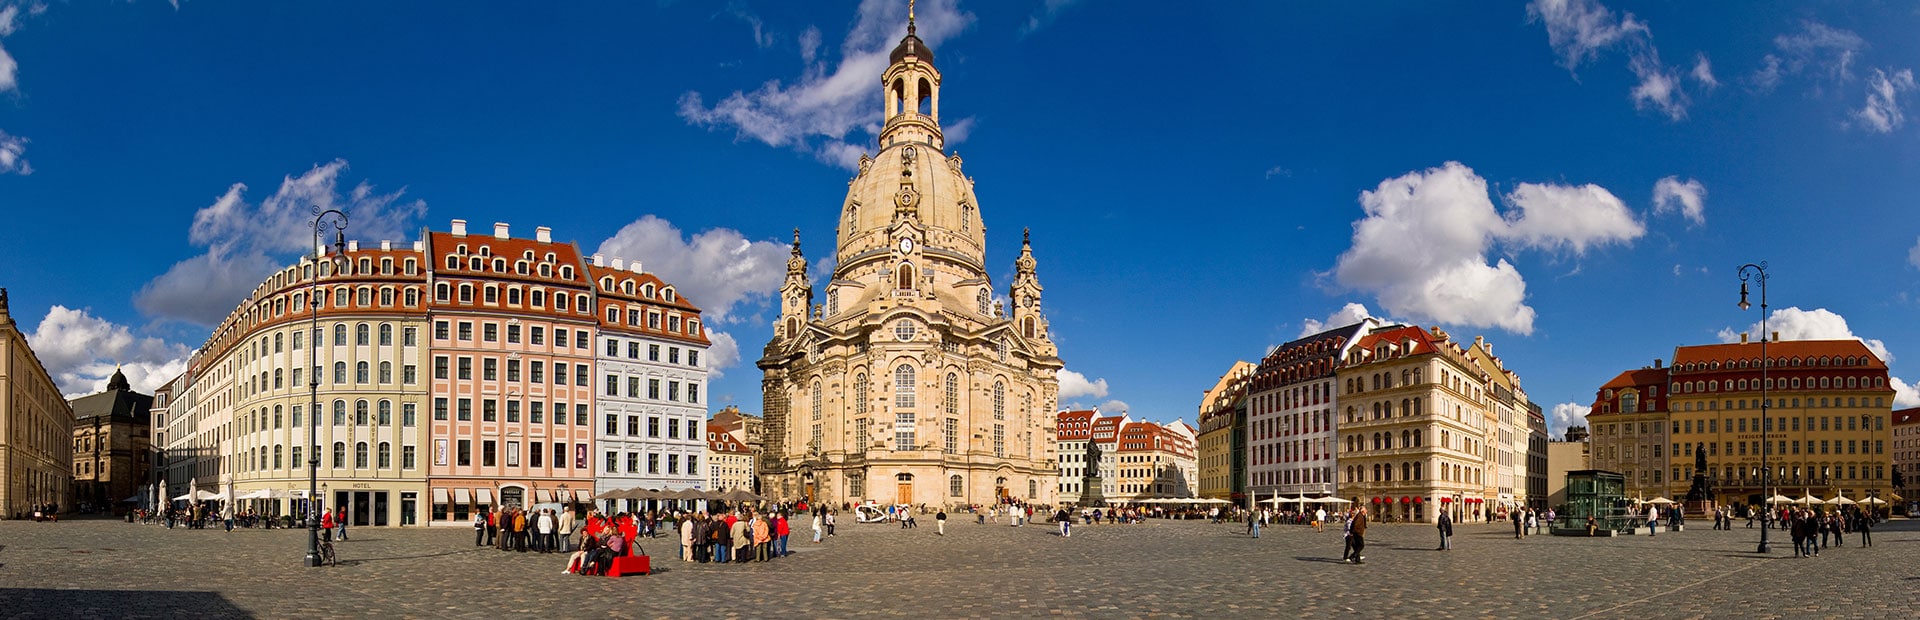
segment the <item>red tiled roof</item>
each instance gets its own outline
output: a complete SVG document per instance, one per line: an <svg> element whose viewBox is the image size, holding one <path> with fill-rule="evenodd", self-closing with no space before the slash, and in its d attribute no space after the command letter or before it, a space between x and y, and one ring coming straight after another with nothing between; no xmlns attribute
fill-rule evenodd
<svg viewBox="0 0 1920 620"><path fill-rule="evenodd" d="M1781 340L1768 343L1767 355L1774 360L1801 358L1866 357L1866 363L1852 368L1886 369L1885 363L1876 356L1858 339L1839 340ZM1683 346L1676 348L1673 366L1677 372L1685 372L1684 365L1691 363L1704 363L1721 362L1724 366L1726 362L1745 359L1757 361L1760 357L1761 342Z"/></svg>
<svg viewBox="0 0 1920 620"><path fill-rule="evenodd" d="M1910 408L1906 409L1896 410L1892 412L1893 420L1894 425L1920 424L1920 408Z"/></svg>

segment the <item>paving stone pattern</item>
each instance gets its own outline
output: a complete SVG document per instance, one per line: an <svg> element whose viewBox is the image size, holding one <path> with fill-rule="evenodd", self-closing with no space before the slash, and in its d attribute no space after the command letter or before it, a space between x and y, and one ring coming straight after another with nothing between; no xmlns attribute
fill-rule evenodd
<svg viewBox="0 0 1920 620"><path fill-rule="evenodd" d="M1857 536L1813 559L1793 559L1790 542L1780 539L1771 558L1752 553L1758 530L1664 532L1655 537L1570 538L1539 535L1515 541L1506 525L1462 524L1453 551L1439 552L1431 525L1375 525L1362 566L1340 563L1341 534L1295 526L1265 528L1260 539L1246 537L1243 526L1167 520L1127 526L1076 526L1070 539L1041 523L1020 528L950 521L944 538L924 519L918 529L845 523L825 545L810 544L804 522L795 528L794 556L773 562L726 566L680 563L669 538L642 541L659 572L615 580L563 575L565 556L511 553L473 546L468 528L355 528L339 547L340 567L303 568L304 530L185 530L101 520L50 523L0 522L0 618L141 617L498 617L523 614L553 617L795 618L902 617L1170 617L1238 618L1367 616L1401 618L1914 618L1920 607L1920 521L1899 520L1875 530L1876 547L1860 549Z"/></svg>

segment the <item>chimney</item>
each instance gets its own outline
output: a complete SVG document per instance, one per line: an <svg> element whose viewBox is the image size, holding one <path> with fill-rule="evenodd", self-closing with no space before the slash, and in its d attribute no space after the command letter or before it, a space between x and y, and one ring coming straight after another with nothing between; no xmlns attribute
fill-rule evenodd
<svg viewBox="0 0 1920 620"><path fill-rule="evenodd" d="M467 222L462 219L453 219L451 225L451 234L456 237L462 237L466 236L467 232L466 226Z"/></svg>
<svg viewBox="0 0 1920 620"><path fill-rule="evenodd" d="M356 240L349 240L347 243L347 251L351 252L359 250L358 241Z"/></svg>
<svg viewBox="0 0 1920 620"><path fill-rule="evenodd" d="M380 244L380 249L383 251L390 251L392 248L392 244L391 240L382 240Z"/></svg>
<svg viewBox="0 0 1920 620"><path fill-rule="evenodd" d="M625 263L624 259L615 256L611 261L611 267L615 270L625 270Z"/></svg>
<svg viewBox="0 0 1920 620"><path fill-rule="evenodd" d="M542 226L536 228L536 241L543 243L551 243L551 229L548 227Z"/></svg>
<svg viewBox="0 0 1920 620"><path fill-rule="evenodd" d="M1655 359L1654 367L1655 369L1659 369L1663 367L1663 359L1657 358Z"/></svg>
<svg viewBox="0 0 1920 620"><path fill-rule="evenodd" d="M5 288L0 288L0 325L6 325L11 323L7 299L7 292Z"/></svg>
<svg viewBox="0 0 1920 620"><path fill-rule="evenodd" d="M1742 332L1740 335L1740 344L1747 344L1749 340L1749 334L1746 332Z"/></svg>
<svg viewBox="0 0 1920 620"><path fill-rule="evenodd" d="M1778 331L1771 332L1771 342L1777 342L1781 339Z"/></svg>
<svg viewBox="0 0 1920 620"><path fill-rule="evenodd" d="M498 239L510 239L509 227L509 223L499 222L494 223L494 236Z"/></svg>
<svg viewBox="0 0 1920 620"><path fill-rule="evenodd" d="M412 245L413 251L424 251L424 240L420 241L414 241Z"/></svg>
<svg viewBox="0 0 1920 620"><path fill-rule="evenodd" d="M592 255L591 262L593 266L604 266L604 256L597 253Z"/></svg>
<svg viewBox="0 0 1920 620"><path fill-rule="evenodd" d="M631 262L629 266L631 271L635 273L644 273L641 262L636 260L636 261Z"/></svg>

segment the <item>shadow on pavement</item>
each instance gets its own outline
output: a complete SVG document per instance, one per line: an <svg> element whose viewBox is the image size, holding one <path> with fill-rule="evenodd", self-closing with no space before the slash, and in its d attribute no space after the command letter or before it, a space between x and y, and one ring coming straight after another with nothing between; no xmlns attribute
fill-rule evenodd
<svg viewBox="0 0 1920 620"><path fill-rule="evenodd" d="M1294 559L1298 561L1309 562L1319 562L1328 563L1345 564L1344 560L1321 557L1316 557L1298 556Z"/></svg>
<svg viewBox="0 0 1920 620"><path fill-rule="evenodd" d="M224 596L213 592L179 591L107 590L0 588L0 601L5 601L6 616L17 618L136 617L253 618L251 614L233 605Z"/></svg>

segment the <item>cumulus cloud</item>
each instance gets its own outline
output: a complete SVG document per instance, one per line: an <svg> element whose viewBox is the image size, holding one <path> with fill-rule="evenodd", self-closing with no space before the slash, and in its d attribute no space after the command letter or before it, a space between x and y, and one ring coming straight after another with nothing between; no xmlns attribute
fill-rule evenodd
<svg viewBox="0 0 1920 620"><path fill-rule="evenodd" d="M1920 407L1920 391L1914 384L1910 384L1896 377L1889 376L1890 386L1894 388L1896 393L1892 404L1893 408L1903 408Z"/></svg>
<svg viewBox="0 0 1920 620"><path fill-rule="evenodd" d="M1355 223L1351 247L1340 256L1332 273L1339 285L1373 293L1387 312L1419 320L1479 327L1495 326L1519 334L1531 334L1536 311L1525 304L1525 282L1515 267L1503 259L1489 265L1487 253L1497 241L1519 248L1563 250L1582 256L1590 247L1616 243L1625 244L1644 235L1645 227L1613 194L1595 185L1575 186L1523 183L1503 198L1514 207L1503 215L1493 206L1485 180L1457 161L1441 166L1382 181L1376 189L1362 192L1360 201L1367 216Z"/></svg>
<svg viewBox="0 0 1920 620"><path fill-rule="evenodd" d="M1880 69L1874 69L1873 74L1868 78L1867 97L1864 107L1854 112L1854 116L1868 129L1880 133L1888 133L1904 124L1904 111L1898 99L1900 93L1914 90L1916 83L1911 69L1903 69L1889 73Z"/></svg>
<svg viewBox="0 0 1920 620"><path fill-rule="evenodd" d="M1124 415L1130 413L1130 406L1123 401L1115 399L1106 401L1094 408L1102 415Z"/></svg>
<svg viewBox="0 0 1920 620"><path fill-rule="evenodd" d="M0 174L13 173L24 175L30 175L33 170L30 164L24 157L25 146L29 141L24 138L11 135L0 129ZM4 50L0 50L0 55L4 54Z"/></svg>
<svg viewBox="0 0 1920 620"><path fill-rule="evenodd" d="M1920 239L1917 239L1915 246L1909 249L1908 254L1908 263L1918 269L1920 269Z"/></svg>
<svg viewBox="0 0 1920 620"><path fill-rule="evenodd" d="M1103 378L1091 380L1081 373L1071 370L1063 369L1057 373L1059 385L1058 399L1065 400L1082 397L1097 398L1104 398L1109 394L1108 382Z"/></svg>
<svg viewBox="0 0 1920 620"><path fill-rule="evenodd" d="M1323 332L1332 329L1352 325L1369 318L1377 318L1361 303L1349 302L1331 314L1323 321L1309 318L1303 320L1303 327L1298 337L1302 338Z"/></svg>
<svg viewBox="0 0 1920 620"><path fill-rule="evenodd" d="M1566 431L1570 426L1585 425L1585 417L1592 411L1590 406L1570 402L1555 405L1548 417L1549 437L1563 437Z"/></svg>
<svg viewBox="0 0 1920 620"><path fill-rule="evenodd" d="M783 282L789 250L787 245L770 241L749 241L738 230L715 228L687 237L667 220L647 215L623 227L614 236L600 243L596 253L641 261L646 270L659 276L702 310L702 314L710 323L723 324L736 320L741 306L763 300L774 294Z"/></svg>
<svg viewBox="0 0 1920 620"><path fill-rule="evenodd" d="M1079 3L1079 0L1041 0L1040 5L1036 10L1020 28L1018 33L1022 36L1026 36L1051 24L1067 9Z"/></svg>
<svg viewBox="0 0 1920 620"><path fill-rule="evenodd" d="M351 223L345 232L350 239L404 240L427 210L423 200L401 201L404 190L380 194L364 180L342 193L339 176L347 169L347 161L336 159L297 176L286 175L274 193L257 203L246 202L247 185L235 182L212 204L197 211L189 231L189 242L208 251L174 264L164 274L147 283L135 296L136 306L148 315L206 325L218 323L267 275L292 258L313 252L313 209L339 209L347 213Z"/></svg>
<svg viewBox="0 0 1920 620"><path fill-rule="evenodd" d="M1704 224L1704 200L1706 192L1703 184L1691 178L1683 182L1676 176L1668 176L1659 180L1654 187L1653 201L1655 214L1664 214L1677 212L1696 225Z"/></svg>
<svg viewBox="0 0 1920 620"><path fill-rule="evenodd" d="M738 364L740 360L740 352L737 342L730 334L703 328L711 344L707 351L709 373L713 379L724 377L724 370Z"/></svg>
<svg viewBox="0 0 1920 620"><path fill-rule="evenodd" d="M1852 339L1859 340L1885 363L1892 364L1894 357L1883 341L1859 337L1851 331L1846 320L1840 315L1823 308L1807 311L1794 306L1774 311L1765 325L1766 329L1779 333L1781 340L1837 340ZM1727 343L1738 342L1740 333L1732 328L1724 328L1717 333L1720 340ZM1757 322L1743 329L1747 334L1764 334L1761 322Z"/></svg>
<svg viewBox="0 0 1920 620"><path fill-rule="evenodd" d="M120 368L136 391L150 393L185 370L191 350L183 345L166 342L158 338L134 336L128 327L93 316L86 310L54 305L28 338L31 346L65 396L72 398L102 391L116 368Z"/></svg>
<svg viewBox="0 0 1920 620"><path fill-rule="evenodd" d="M863 147L880 133L881 109L876 79L888 65L888 54L905 34L906 6L893 0L862 0L857 21L840 45L840 61L836 66L818 58L818 32L810 45L803 35L801 53L806 68L792 84L771 79L752 91L736 91L708 107L701 93L688 91L678 99L678 114L690 124L715 129L733 129L737 140L753 140L775 147L790 148L812 154L817 160L855 170ZM973 23L974 14L959 10L956 0L931 0L917 5L917 36L935 48ZM948 144L959 142L949 135Z"/></svg>
<svg viewBox="0 0 1920 620"><path fill-rule="evenodd" d="M1648 25L1630 13L1617 14L1596 0L1536 0L1527 6L1528 20L1544 24L1548 34L1550 46L1560 58L1560 65L1576 75L1578 67L1584 63L1597 60L1606 51L1615 47L1626 47L1629 53L1629 69L1636 77L1636 84L1629 94L1637 110L1654 110L1674 121L1685 119L1690 101L1680 82L1681 72L1661 62ZM1702 67L1705 60L1702 55L1695 67L1696 72Z"/></svg>

